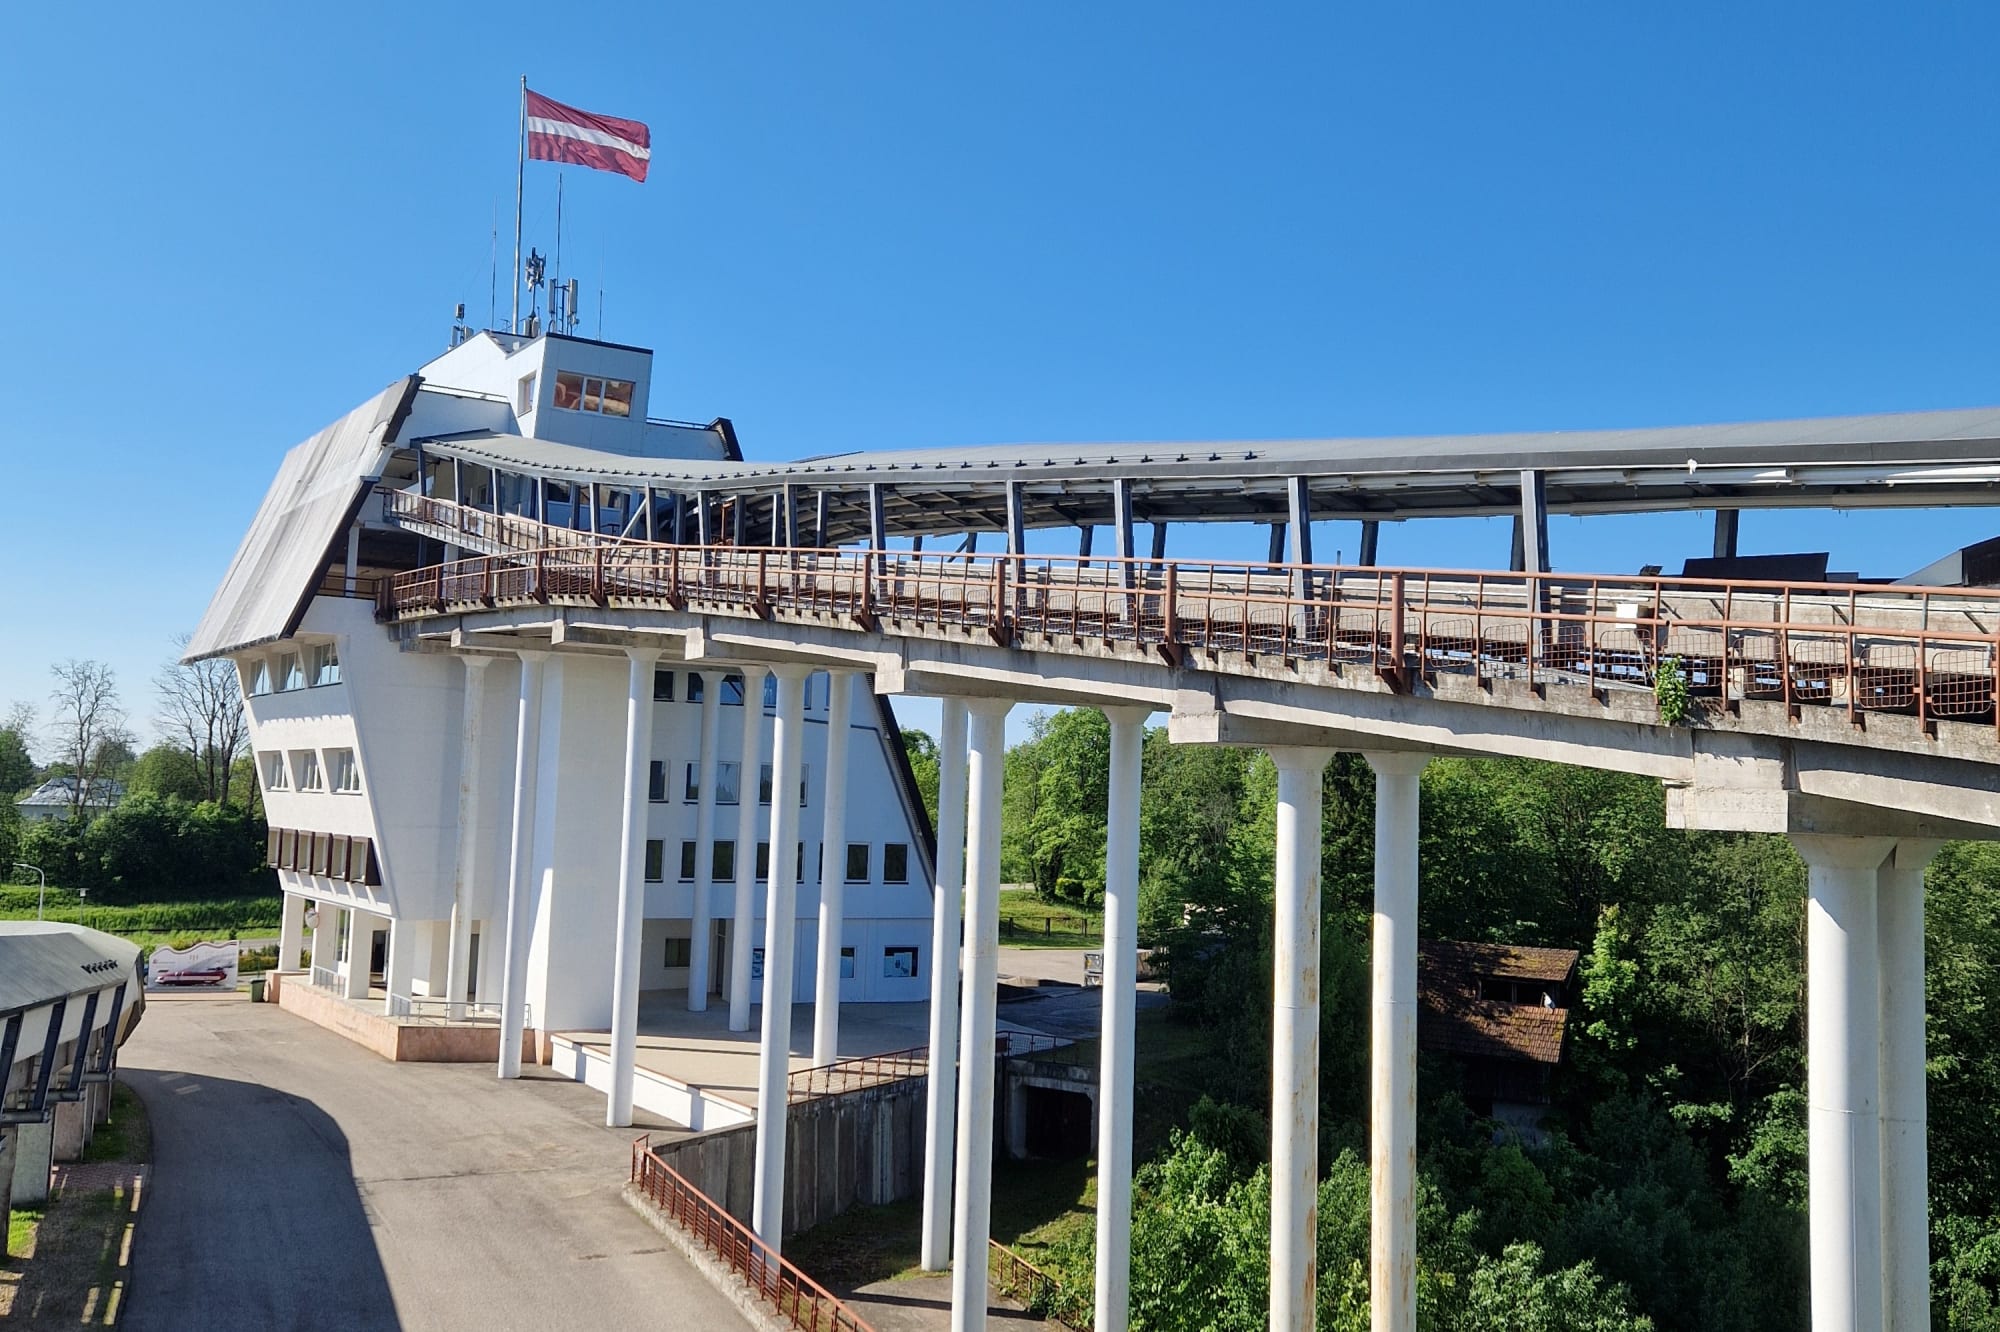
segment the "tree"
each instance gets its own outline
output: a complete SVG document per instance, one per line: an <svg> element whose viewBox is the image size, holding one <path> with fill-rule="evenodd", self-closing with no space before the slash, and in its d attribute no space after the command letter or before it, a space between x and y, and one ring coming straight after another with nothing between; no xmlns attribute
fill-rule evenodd
<svg viewBox="0 0 2000 1332"><path fill-rule="evenodd" d="M71 659L51 668L57 684L50 694L55 707L50 725L57 761L68 765L74 778L71 800L71 818L80 818L96 787L119 757L112 746L126 743L123 729L124 713L118 702L113 671L97 661Z"/></svg>
<svg viewBox="0 0 2000 1332"><path fill-rule="evenodd" d="M905 752L917 787L933 828L937 827L939 788L939 751L936 741L927 733L919 729L903 728L902 735Z"/></svg>
<svg viewBox="0 0 2000 1332"><path fill-rule="evenodd" d="M32 708L24 704L16 704L9 712L4 722L0 722L0 797L8 797L26 790L34 784L36 768L30 749L35 730L35 715Z"/></svg>
<svg viewBox="0 0 2000 1332"><path fill-rule="evenodd" d="M150 748L133 763L127 785L127 798L143 795L171 796L192 802L208 799L205 787L205 771L192 755L174 743L161 743Z"/></svg>
<svg viewBox="0 0 2000 1332"><path fill-rule="evenodd" d="M160 702L159 724L175 745L192 758L200 771L200 790L195 798L223 802L229 800L232 768L248 741L241 684L234 663L221 657L189 662L181 659L190 638L184 634L176 637L176 656L163 666L154 681Z"/></svg>

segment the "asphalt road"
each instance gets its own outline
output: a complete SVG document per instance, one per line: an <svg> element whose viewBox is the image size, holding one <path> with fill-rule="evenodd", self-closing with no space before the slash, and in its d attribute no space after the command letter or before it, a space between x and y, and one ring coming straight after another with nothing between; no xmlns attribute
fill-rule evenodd
<svg viewBox="0 0 2000 1332"><path fill-rule="evenodd" d="M279 1009L234 998L187 996L152 1001L121 1057L121 1074L147 1103L154 1133L154 1170L136 1233L125 1327L131 1332L197 1327L295 1329L690 1329L733 1332L751 1325L620 1197L634 1131L605 1129L601 1094L545 1074L502 1085L487 1065L395 1065Z"/></svg>

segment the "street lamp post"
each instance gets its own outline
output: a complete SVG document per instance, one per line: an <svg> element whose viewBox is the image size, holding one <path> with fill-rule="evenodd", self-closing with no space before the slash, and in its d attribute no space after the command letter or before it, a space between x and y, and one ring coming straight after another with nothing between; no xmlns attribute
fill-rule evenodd
<svg viewBox="0 0 2000 1332"><path fill-rule="evenodd" d="M46 875L40 867L22 862L14 862L14 869L30 869L37 873L40 880L40 891L38 897L38 904L37 919L42 920L44 911L46 894Z"/></svg>

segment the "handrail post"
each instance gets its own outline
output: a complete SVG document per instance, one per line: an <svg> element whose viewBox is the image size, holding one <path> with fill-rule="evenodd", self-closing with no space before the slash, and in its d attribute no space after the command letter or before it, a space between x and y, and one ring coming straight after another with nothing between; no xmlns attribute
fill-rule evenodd
<svg viewBox="0 0 2000 1332"><path fill-rule="evenodd" d="M1405 574L1399 570L1391 575L1391 620L1389 636L1389 652L1391 668L1400 673L1404 668L1406 649L1405 615L1406 607L1406 591Z"/></svg>

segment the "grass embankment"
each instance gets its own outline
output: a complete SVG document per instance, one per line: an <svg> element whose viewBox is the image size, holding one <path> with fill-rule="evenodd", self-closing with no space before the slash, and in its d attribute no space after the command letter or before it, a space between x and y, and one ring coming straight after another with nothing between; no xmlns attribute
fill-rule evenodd
<svg viewBox="0 0 2000 1332"><path fill-rule="evenodd" d="M126 938L145 947L164 945L180 946L201 940L254 937L278 933L283 900L278 896L148 903L118 906L89 902L70 891L51 887L47 892L45 919L77 924ZM36 919L40 892L35 886L0 885L0 920Z"/></svg>
<svg viewBox="0 0 2000 1332"><path fill-rule="evenodd" d="M1102 911L1046 901L1031 888L1004 888L1000 894L1000 941L1004 946L1076 949L1100 947L1103 936Z"/></svg>
<svg viewBox="0 0 2000 1332"><path fill-rule="evenodd" d="M1095 1224L1096 1189L1095 1160L1013 1161L1002 1158L993 1163L991 1236L1037 1266L1046 1266L1052 1250L1087 1243ZM858 1207L787 1241L786 1256L814 1279L836 1289L920 1275L921 1204L915 1199L879 1207ZM1142 1163L1166 1148L1172 1129L1185 1125L1189 1109L1207 1086L1215 1066L1211 1039L1202 1029L1173 1020L1163 1008L1138 1014L1135 1056L1134 1161Z"/></svg>
<svg viewBox="0 0 2000 1332"><path fill-rule="evenodd" d="M136 1190L124 1184L85 1192L69 1187L43 1204L13 1209L8 1216L6 1256L0 1259L0 1320L23 1329L113 1325L121 1313L129 1272L131 1237L139 1199ZM143 1104L123 1083L114 1085L110 1120L99 1128L85 1152L84 1161L142 1164L149 1160L152 1142Z"/></svg>

